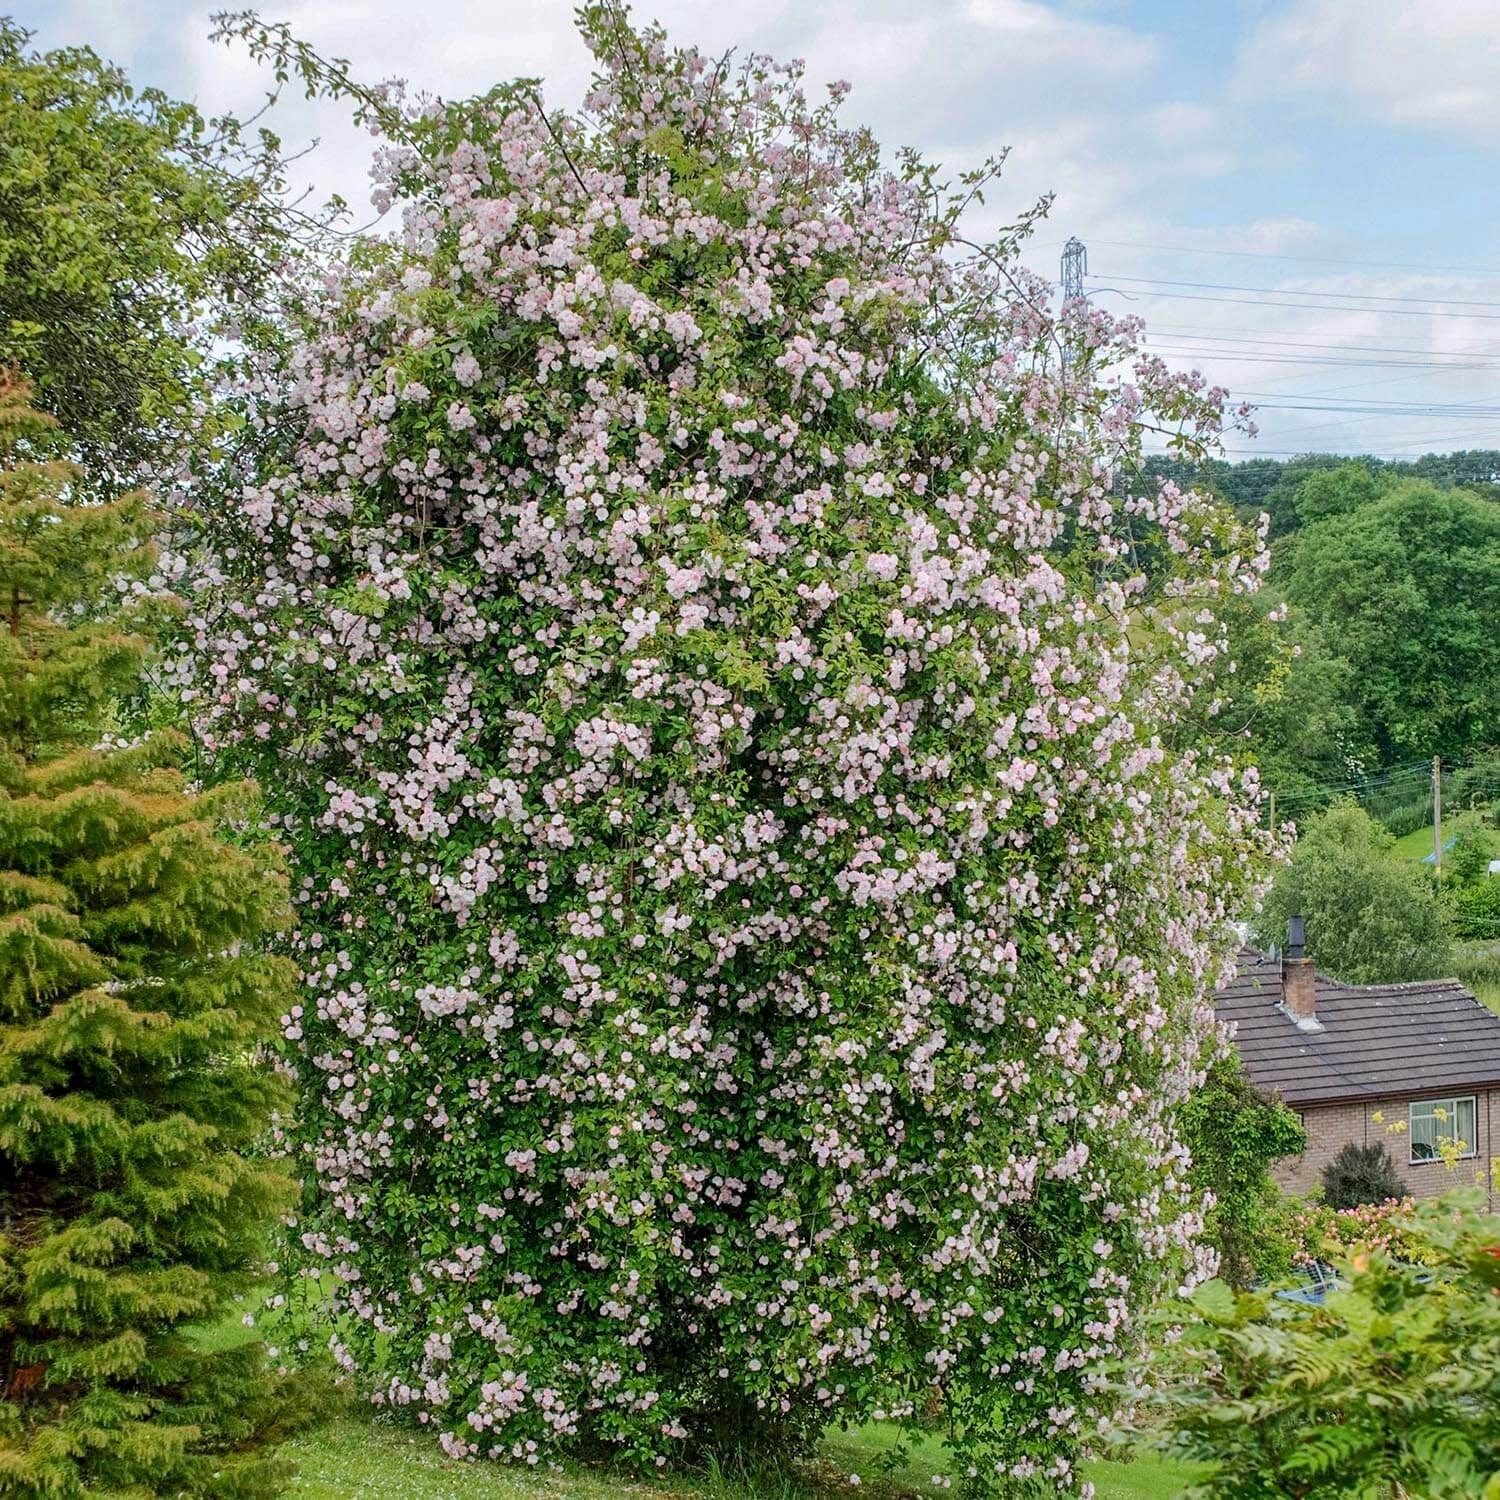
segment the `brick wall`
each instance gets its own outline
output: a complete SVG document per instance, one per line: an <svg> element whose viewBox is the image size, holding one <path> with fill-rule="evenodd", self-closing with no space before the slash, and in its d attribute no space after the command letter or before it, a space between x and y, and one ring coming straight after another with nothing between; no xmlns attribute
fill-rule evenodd
<svg viewBox="0 0 1500 1500"><path fill-rule="evenodd" d="M1300 1110L1308 1137L1308 1148L1301 1156L1284 1158L1273 1167L1274 1178L1286 1191L1305 1195L1320 1187L1323 1169L1347 1143L1385 1143L1413 1197L1434 1197L1456 1186L1470 1186L1479 1180L1491 1193L1491 1208L1498 1206L1489 1162L1500 1155L1500 1089L1476 1090L1476 1157L1461 1161L1452 1172L1442 1161L1409 1163L1408 1107L1411 1100L1424 1095L1402 1095L1343 1104L1311 1105ZM1390 1127L1398 1124L1404 1128L1393 1132Z"/></svg>

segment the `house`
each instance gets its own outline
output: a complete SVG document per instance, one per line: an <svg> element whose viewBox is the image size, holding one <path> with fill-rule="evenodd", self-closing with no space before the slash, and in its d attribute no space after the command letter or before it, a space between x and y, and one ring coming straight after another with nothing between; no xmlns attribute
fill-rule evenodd
<svg viewBox="0 0 1500 1500"><path fill-rule="evenodd" d="M1413 1196L1429 1197L1480 1181L1494 1192L1490 1163L1500 1155L1500 1020L1455 979L1354 987L1320 974L1302 953L1300 923L1294 918L1292 941L1283 957L1242 949L1235 979L1216 995L1215 1012L1232 1026L1235 1044L1251 1081L1265 1093L1278 1095L1304 1122L1309 1143L1305 1154L1278 1162L1274 1176L1288 1192L1309 1193L1320 1185L1323 1167L1349 1142L1386 1144ZM1455 1168L1443 1158L1457 1153Z"/></svg>

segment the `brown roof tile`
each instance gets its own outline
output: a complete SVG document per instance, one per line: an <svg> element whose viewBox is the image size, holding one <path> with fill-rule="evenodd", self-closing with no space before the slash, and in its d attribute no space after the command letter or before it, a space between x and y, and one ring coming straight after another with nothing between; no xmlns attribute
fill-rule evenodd
<svg viewBox="0 0 1500 1500"><path fill-rule="evenodd" d="M1321 974L1317 975L1317 1014L1322 1030L1301 1030L1279 1006L1282 996L1280 962L1247 948L1239 956L1236 978L1216 995L1215 1007L1220 1019L1232 1023L1236 1046L1252 1081L1265 1092L1277 1092L1292 1106L1387 1095L1423 1094L1500 1085L1500 1020L1456 980L1434 980L1398 985L1348 986Z"/></svg>

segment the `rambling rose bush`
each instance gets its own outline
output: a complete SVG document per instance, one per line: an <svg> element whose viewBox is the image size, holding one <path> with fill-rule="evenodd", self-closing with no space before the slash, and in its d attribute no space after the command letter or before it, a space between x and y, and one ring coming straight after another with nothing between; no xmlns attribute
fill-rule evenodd
<svg viewBox="0 0 1500 1500"><path fill-rule="evenodd" d="M382 188L403 206L401 235L361 247L308 301L308 333L291 366L247 386L243 440L198 492L213 564L199 598L202 732L227 763L258 775L297 872L305 998L284 1023L300 1086L301 1270L330 1294L337 1350L379 1400L438 1424L452 1453L537 1461L560 1449L604 1448L653 1464L707 1442L805 1446L829 1421L916 1417L938 1391L961 1489L1063 1493L1104 1400L1101 1373L1150 1297L1195 1276L1201 1215L1171 1115L1205 1065L1227 930L1263 863L1254 782L1181 746L1199 680L1222 646L1215 606L1256 582L1260 544L1205 498L1173 489L1120 499L1148 427L1197 445L1217 434L1224 399L1138 351L1138 330L1080 304L1050 317L1047 288L1016 266L1011 239L969 252L957 222L982 173L950 192L914 159L887 171L867 136L804 102L797 70L754 59L733 71L594 13L585 22L602 70L581 117L545 116L527 86L386 119Z"/></svg>

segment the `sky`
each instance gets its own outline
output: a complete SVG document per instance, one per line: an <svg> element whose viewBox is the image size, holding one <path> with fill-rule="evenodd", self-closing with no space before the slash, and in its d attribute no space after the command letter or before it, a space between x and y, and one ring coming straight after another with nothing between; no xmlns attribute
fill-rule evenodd
<svg viewBox="0 0 1500 1500"><path fill-rule="evenodd" d="M638 17L661 20L676 42L805 59L812 82L849 81L848 117L871 126L887 148L909 145L957 170L1009 147L1006 175L983 211L991 225L1010 221L1045 192L1056 198L1022 259L1055 280L1062 242L1074 235L1087 245L1089 295L1110 310L1144 316L1150 344L1173 366L1195 368L1257 406L1258 438L1231 437L1230 455L1280 457L1309 450L1375 453L1389 458L1500 444L1500 0L635 0ZM437 96L462 97L514 76L543 77L549 104L569 107L580 98L590 70L568 0L284 0L262 11L369 81L397 78ZM254 109L270 81L243 52L210 42L212 0L0 0L42 47L87 43L125 67L139 84L156 84L212 113ZM335 190L363 209L370 140L348 124L339 105L284 104L275 122L287 143L319 142L297 170L320 196Z"/></svg>

